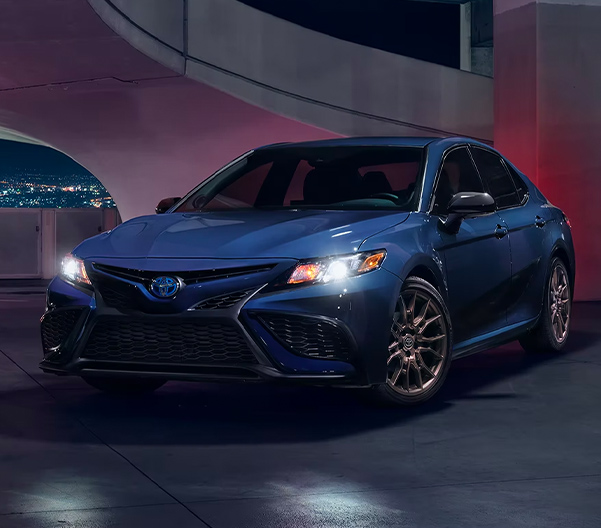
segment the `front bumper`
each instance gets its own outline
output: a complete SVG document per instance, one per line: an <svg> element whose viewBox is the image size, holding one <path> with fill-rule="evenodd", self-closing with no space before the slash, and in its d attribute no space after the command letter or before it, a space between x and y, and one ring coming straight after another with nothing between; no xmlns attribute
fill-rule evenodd
<svg viewBox="0 0 601 528"><path fill-rule="evenodd" d="M46 313L42 319L44 359L39 366L46 372L62 375L149 377L174 380L211 381L282 381L318 384L370 385L384 380L389 323L401 283L397 277L383 269L361 276L334 283L268 292L265 286L282 267L278 266L267 276L229 278L187 287L185 299L169 304L158 300L143 310L126 310L112 299L107 303L98 289L86 290L55 277L48 289ZM232 305L213 301L228 293L242 290L250 293ZM139 284L128 284L127 288L135 288L152 303L152 296ZM190 309L201 302L204 309Z"/></svg>

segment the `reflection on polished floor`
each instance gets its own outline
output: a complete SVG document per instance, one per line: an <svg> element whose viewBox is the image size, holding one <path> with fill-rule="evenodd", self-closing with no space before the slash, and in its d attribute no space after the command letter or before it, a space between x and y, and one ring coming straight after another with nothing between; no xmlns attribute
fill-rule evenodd
<svg viewBox="0 0 601 528"><path fill-rule="evenodd" d="M365 403L351 391L329 389L171 383L153 395L127 401L101 395L76 378L60 378L44 374L36 368L41 354L37 324L43 308L43 295L0 293L0 528L45 527L210 527L214 528L303 527L446 527L542 527L601 527L601 327L601 304L576 304L573 331L567 352L554 356L527 356L516 343L455 362L445 387L435 401L413 410L377 409Z"/></svg>

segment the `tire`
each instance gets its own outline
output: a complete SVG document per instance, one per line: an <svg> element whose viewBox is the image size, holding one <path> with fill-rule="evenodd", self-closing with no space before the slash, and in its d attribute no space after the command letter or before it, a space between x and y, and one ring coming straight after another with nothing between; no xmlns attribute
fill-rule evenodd
<svg viewBox="0 0 601 528"><path fill-rule="evenodd" d="M571 320L572 294L568 271L563 261L559 257L554 257L551 262L543 296L543 303L540 316L535 326L518 341L527 352L547 353L560 351L565 346L569 333Z"/></svg>
<svg viewBox="0 0 601 528"><path fill-rule="evenodd" d="M391 328L386 383L373 387L373 392L380 403L397 406L410 406L420 404L432 398L442 386L450 368L452 344L452 328L448 310L440 294L433 285L421 278L412 276L406 279L396 305Z"/></svg>
<svg viewBox="0 0 601 528"><path fill-rule="evenodd" d="M107 393L127 395L135 395L149 393L155 391L166 383L164 380L156 379L109 377L83 376L82 379L88 384L96 389Z"/></svg>

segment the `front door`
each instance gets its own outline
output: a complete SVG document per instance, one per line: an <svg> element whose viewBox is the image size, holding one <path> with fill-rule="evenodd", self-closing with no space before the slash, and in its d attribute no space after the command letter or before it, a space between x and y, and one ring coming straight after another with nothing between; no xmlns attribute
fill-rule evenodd
<svg viewBox="0 0 601 528"><path fill-rule="evenodd" d="M453 325L455 346L472 338L492 332L506 326L506 294L511 278L510 248L507 228L497 213L464 220L456 236L440 232L441 243L439 250L444 259L446 270L450 312Z"/></svg>
<svg viewBox="0 0 601 528"><path fill-rule="evenodd" d="M461 343L504 327L507 323L504 295L511 280L511 269L509 239L506 225L497 213L464 219L457 234L449 234L439 229L439 243L437 249L442 256L446 273L449 307L453 326L455 347L460 347ZM484 192L483 185L466 147L458 147L445 154L439 173L432 210L432 214L445 218L448 202L455 193L468 191Z"/></svg>

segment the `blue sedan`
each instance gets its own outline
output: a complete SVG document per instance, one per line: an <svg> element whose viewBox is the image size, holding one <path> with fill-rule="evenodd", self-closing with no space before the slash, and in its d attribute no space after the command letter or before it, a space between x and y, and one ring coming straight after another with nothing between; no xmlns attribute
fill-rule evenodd
<svg viewBox="0 0 601 528"><path fill-rule="evenodd" d="M184 197L161 200L156 215L139 217L84 242L64 259L60 275L48 286L47 309L41 323L45 372L78 375L97 389L127 393L155 390L168 380L217 381L277 381L370 388L369 393L391 404L410 405L426 401L441 388L453 359L518 339L527 351L558 351L565 345L569 332L575 269L574 251L569 221L520 171L491 147L465 138L350 138L302 143L270 145L248 152L214 174Z"/></svg>

